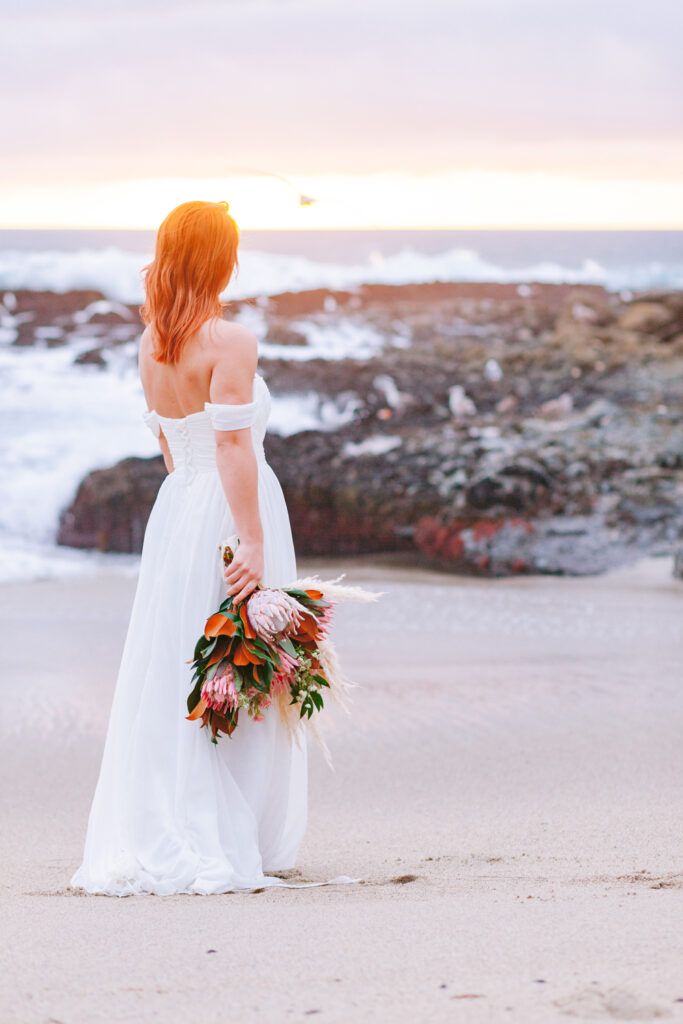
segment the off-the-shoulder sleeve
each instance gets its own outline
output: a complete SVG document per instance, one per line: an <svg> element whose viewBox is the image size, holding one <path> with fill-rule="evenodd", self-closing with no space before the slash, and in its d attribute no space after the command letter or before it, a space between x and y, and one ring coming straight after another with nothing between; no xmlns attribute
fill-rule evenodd
<svg viewBox="0 0 683 1024"><path fill-rule="evenodd" d="M208 414L214 429L226 431L242 429L252 426L255 421L257 402L252 402L247 404L233 405L227 404L205 403L204 409Z"/></svg>
<svg viewBox="0 0 683 1024"><path fill-rule="evenodd" d="M158 414L153 410L143 412L143 419L145 423L156 437L159 438L161 430Z"/></svg>

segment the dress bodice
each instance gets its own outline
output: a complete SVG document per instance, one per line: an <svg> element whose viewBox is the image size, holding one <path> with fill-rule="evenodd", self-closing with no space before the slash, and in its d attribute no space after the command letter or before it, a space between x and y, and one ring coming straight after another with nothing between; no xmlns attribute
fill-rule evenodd
<svg viewBox="0 0 683 1024"><path fill-rule="evenodd" d="M169 447L175 471L180 471L181 475L192 478L199 472L216 471L216 448L215 431L251 428L254 449L258 460L265 460L263 445L271 404L270 394L265 380L260 375L254 375L252 403L236 405L205 403L204 410L179 418L163 417L154 410L143 413L144 421L157 437L163 432Z"/></svg>

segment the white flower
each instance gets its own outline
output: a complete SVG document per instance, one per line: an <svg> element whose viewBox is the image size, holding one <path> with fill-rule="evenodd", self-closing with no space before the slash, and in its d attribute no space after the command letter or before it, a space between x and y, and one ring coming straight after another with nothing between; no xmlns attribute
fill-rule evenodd
<svg viewBox="0 0 683 1024"><path fill-rule="evenodd" d="M279 635L286 634L296 629L299 624L304 613L304 609L294 598L280 590L262 589L254 592L248 600L247 605L247 610L249 621L257 635L267 640L272 640Z"/></svg>

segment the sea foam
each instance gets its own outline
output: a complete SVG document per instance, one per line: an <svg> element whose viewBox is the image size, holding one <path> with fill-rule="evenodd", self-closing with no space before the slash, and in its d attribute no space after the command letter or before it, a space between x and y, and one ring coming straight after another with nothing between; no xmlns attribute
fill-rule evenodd
<svg viewBox="0 0 683 1024"><path fill-rule="evenodd" d="M506 267L485 259L475 249L453 248L434 254L420 252L412 247L385 257L377 253L363 263L320 262L301 256L291 256L255 250L241 250L239 270L224 296L235 299L317 288L352 289L366 283L394 285L440 281L476 281L599 284L611 290L683 287L683 264L634 260L608 268L595 260L587 258L572 266L547 259L517 267ZM152 255L110 246L72 251L55 250L33 251L14 249L0 249L0 289L26 289L62 292L78 289L96 289L110 299L131 304L141 303L143 296L141 272Z"/></svg>

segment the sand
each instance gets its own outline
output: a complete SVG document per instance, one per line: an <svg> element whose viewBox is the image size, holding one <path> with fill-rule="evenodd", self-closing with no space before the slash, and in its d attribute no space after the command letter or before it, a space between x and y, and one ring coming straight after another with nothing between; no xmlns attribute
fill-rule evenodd
<svg viewBox="0 0 683 1024"><path fill-rule="evenodd" d="M376 566L352 566L349 578L386 591L380 605L342 608L335 635L359 687L351 717L335 714L328 737L337 770L330 772L318 750L311 749L309 827L294 878L311 881L345 874L364 879L355 885L205 897L90 898L69 891L68 881L79 860L135 578L128 573L0 587L2 706L2 922L1 1023L290 1021L313 1015L323 1021L511 1021L683 1019L683 689L681 685L683 586L670 578L671 562L656 560L602 579L470 581Z"/></svg>

